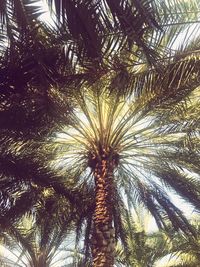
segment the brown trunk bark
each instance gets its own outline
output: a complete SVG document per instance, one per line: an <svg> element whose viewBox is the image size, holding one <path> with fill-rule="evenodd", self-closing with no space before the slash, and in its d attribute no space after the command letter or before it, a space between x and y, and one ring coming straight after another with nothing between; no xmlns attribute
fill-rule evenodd
<svg viewBox="0 0 200 267"><path fill-rule="evenodd" d="M113 211L112 213L113 205L113 178L114 162L107 160L100 160L96 165L94 171L95 183L96 187L95 204L95 211L93 217L93 229L91 239L91 245L93 261L93 267L110 267L114 266L115 239L115 233L114 229L112 225L113 221Z"/></svg>
<svg viewBox="0 0 200 267"><path fill-rule="evenodd" d="M49 266L48 262L47 264L48 258L45 252L46 251L41 251L38 255L36 259L36 264L35 262L34 267L47 267Z"/></svg>

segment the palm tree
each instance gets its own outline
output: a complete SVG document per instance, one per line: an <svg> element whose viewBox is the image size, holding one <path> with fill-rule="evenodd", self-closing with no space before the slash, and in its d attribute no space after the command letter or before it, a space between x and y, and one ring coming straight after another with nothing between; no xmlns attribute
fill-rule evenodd
<svg viewBox="0 0 200 267"><path fill-rule="evenodd" d="M131 215L127 213L123 220L123 224L125 229L126 243L127 245L124 249L119 242L117 246L116 253L117 255L116 266L130 266L143 267L160 266L155 263L164 257L168 254L171 249L172 243L167 233L158 229L154 229L154 231L150 231L149 226L153 225L152 224L152 218L142 207L138 207L133 210Z"/></svg>
<svg viewBox="0 0 200 267"><path fill-rule="evenodd" d="M200 262L199 247L200 249L199 230L199 216L197 215L191 219L191 223L194 227L196 230L197 235L195 238L190 236L184 235L184 234L180 232L174 233L174 234L172 238L172 245L170 251L169 250L170 255L169 259L168 264L167 266L180 267L178 266L187 267L191 267L198 266Z"/></svg>
<svg viewBox="0 0 200 267"><path fill-rule="evenodd" d="M183 101L179 101L171 91L168 96L161 88L159 92L144 93L139 97L130 96L126 97L111 94L107 89L110 85L110 77L107 77L90 86L86 84L78 95L76 90L76 108L71 117L71 125L67 126L62 125L59 133L48 140L53 143L46 146L56 155L53 163L53 168L57 169L62 173L71 173L81 181L84 181L94 188L95 194L95 205L91 225L91 248L95 266L113 266L114 262L115 238L118 220L121 207L120 198L122 202L122 192L126 194L128 202L143 202L155 218L160 227L167 227L164 219L167 215L175 228L188 232L192 232L191 227L185 228L186 220L182 213L169 199L163 186L171 188L199 209L199 201L198 180L193 173L197 173L199 149L198 136L195 125L197 120L192 119L192 113L197 119L199 114L196 106L195 95L199 96L199 87L188 97L192 103L186 101L186 107ZM169 82L168 73L162 82L160 76L155 78L154 73L147 81L156 89L159 80L162 86L166 85L166 77ZM186 71L182 67L181 72Z"/></svg>
<svg viewBox="0 0 200 267"><path fill-rule="evenodd" d="M76 227L75 220L78 220L78 215L74 208L72 211L70 205L66 198L60 197L54 193L53 189L45 189L43 193L43 199L40 200L31 215L24 216L19 220L13 223L12 221L1 233L0 236L1 243L5 251L5 255L0 255L2 263L9 267L17 266L21 267L25 266L40 267L66 266L72 266L68 260L68 254L71 255L71 250L73 250L74 236L72 230Z"/></svg>
<svg viewBox="0 0 200 267"><path fill-rule="evenodd" d="M44 154L46 159L42 168L46 165L58 173L58 177L73 177L73 182L76 186L83 185L92 193L87 198L95 204L88 209L86 244L90 244L93 260L93 266L113 266L114 262L115 239L120 235L123 240L122 224L120 214L124 209L123 201L127 195L127 203L141 202L152 212L160 228L168 228L165 222L166 216L170 219L175 229L179 228L188 233L193 232L182 213L169 199L165 188L172 189L199 209L199 183L197 176L199 169L199 135L198 131L199 115L198 99L199 93L199 41L198 37L192 42L183 44L177 52L173 48L174 36L198 18L198 3L191 1L176 5L176 1L158 2L159 11L163 11L160 16L163 32L154 31L148 27L153 24L149 1L143 1L144 7L134 0L135 9L130 7L129 1L120 1L115 5L108 1L102 1L105 6L92 3L89 6L87 1L80 1L74 6L72 0L68 6L56 7L56 12L63 15L57 26L49 27L42 23L32 23L28 14L28 27L24 24L18 27L18 16L7 29L11 30L10 47L3 54L1 65L5 67L2 71L1 115L2 125L2 135L7 135L13 142L25 140L24 148L31 148L32 153ZM91 21L87 21L88 31L83 28L78 33L74 17L78 10L82 21L85 14L90 14ZM16 68L23 79L16 79L13 74ZM22 110L20 116L16 114L17 109ZM131 9L133 12L131 16L127 11ZM102 38L98 39L97 30ZM145 6L151 13L145 12ZM109 31L105 33L108 24ZM137 27L139 32L133 32ZM103 31L99 31L102 24ZM109 15L107 20L105 12ZM141 17L144 13L149 15ZM133 16L135 19L132 27ZM19 31L23 28L22 35ZM120 10L125 11L121 15Z"/></svg>

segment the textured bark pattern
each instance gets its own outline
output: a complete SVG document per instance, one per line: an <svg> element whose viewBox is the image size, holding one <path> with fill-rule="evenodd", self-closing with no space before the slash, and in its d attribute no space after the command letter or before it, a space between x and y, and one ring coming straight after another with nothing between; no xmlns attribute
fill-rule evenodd
<svg viewBox="0 0 200 267"><path fill-rule="evenodd" d="M115 237L114 227L112 227L113 217L112 213L113 201L112 202L113 194L113 178L114 162L106 160L103 160L96 164L94 172L96 188L96 193L95 202L96 200L95 212L93 218L93 229L91 241L92 254L93 258L93 267L110 267L114 266Z"/></svg>
<svg viewBox="0 0 200 267"><path fill-rule="evenodd" d="M36 259L36 264L35 262L34 267L49 267L48 258L48 257L45 252L45 251L42 252L41 250L39 254L38 252L38 255Z"/></svg>

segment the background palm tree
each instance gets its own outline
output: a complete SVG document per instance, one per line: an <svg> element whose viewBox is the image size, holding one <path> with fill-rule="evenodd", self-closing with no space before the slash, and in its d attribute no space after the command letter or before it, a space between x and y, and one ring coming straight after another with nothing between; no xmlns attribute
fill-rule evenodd
<svg viewBox="0 0 200 267"><path fill-rule="evenodd" d="M173 234L172 239L172 244L171 248L168 252L170 255L169 260L167 264L169 264L167 266L179 267L180 266L187 267L191 267L198 266L200 262L199 247L199 219L197 214L196 216L191 219L191 223L194 227L196 230L197 235L195 238L191 236L185 235L183 233L179 232Z"/></svg>
<svg viewBox="0 0 200 267"><path fill-rule="evenodd" d="M132 215L128 214L124 218L123 222L125 230L126 242L126 246L124 249L119 242L116 251L117 255L116 260L116 266L136 266L170 267L191 267L198 266L200 261L199 256L199 219L197 214L192 220L192 223L197 233L196 237L189 235L185 235L182 231L174 232L173 228L169 231L162 231L155 228L153 231L148 229L151 224L152 226L152 218L142 207L137 208L132 210Z"/></svg>
<svg viewBox="0 0 200 267"><path fill-rule="evenodd" d="M78 215L75 209L72 212L70 204L66 199L55 194L52 189L45 189L43 193L43 199L41 198L38 202L32 213L27 216L23 216L21 219L9 224L3 229L1 226L1 232L0 237L1 243L5 251L5 256L1 255L2 264L4 264L8 267L21 266L19 267L27 266L38 267L71 266L67 260L74 248L74 241L75 237L72 231L76 227L77 221L75 224L75 220L79 220Z"/></svg>
<svg viewBox="0 0 200 267"><path fill-rule="evenodd" d="M119 243L116 250L117 255L116 260L116 266L132 266L143 267L158 266L155 263L167 255L171 249L172 243L167 233L163 231L156 229L153 231L149 231L149 226L152 225L152 217L141 207L132 210L132 215L128 214L123 218L123 222L125 230L126 242L126 246L124 249Z"/></svg>
<svg viewBox="0 0 200 267"><path fill-rule="evenodd" d="M49 26L38 20L38 8L31 6L25 1L20 1L19 5L12 1L2 1L1 10L1 17L3 25L2 36L8 36L8 46L2 48L1 67L1 108L0 120L2 125L1 134L2 146L5 150L3 155L14 154L15 158L31 159L30 170L33 170L39 156L39 170L45 170L45 186L49 186L47 181L59 190L63 187L58 187L66 176L66 184L70 181L76 187L86 188L88 203L96 200L95 204L86 206L87 213L86 244L90 243L95 264L99 266L112 266L114 261L114 235L117 239L119 232L123 238L120 215L124 209L122 194L126 194L129 205L135 201L142 202L155 217L159 227L168 228L164 219L167 215L175 228L181 228L184 232L192 231L185 218L177 207L171 203L161 185L172 188L199 209L199 183L197 177L199 170L199 152L198 135L199 111L197 105L199 93L199 37L189 43L185 42L177 52L173 49L174 36L198 19L199 4L195 1L178 3L174 1L156 1L158 7L153 6L154 2L145 1L141 4L136 0L131 7L128 1L117 1L115 5L110 1L91 2L85 1L68 1L68 6L56 4L55 10L58 15L58 22ZM20 175L22 183L17 179L15 191L9 170L13 162L6 157L5 171L2 172L2 184L3 192L10 192L10 196L3 194L1 198L2 207L6 210L8 198L12 199L16 191L20 192L26 188L24 181L32 179L35 175ZM80 29L75 26L81 21L86 21ZM57 174L52 183L52 167ZM164 31L153 30L161 25ZM14 170L12 177L16 178L18 173ZM34 192L34 186L30 186L30 192ZM21 147L30 154L22 153ZM78 14L78 20L73 18ZM185 100L186 95L190 100Z"/></svg>

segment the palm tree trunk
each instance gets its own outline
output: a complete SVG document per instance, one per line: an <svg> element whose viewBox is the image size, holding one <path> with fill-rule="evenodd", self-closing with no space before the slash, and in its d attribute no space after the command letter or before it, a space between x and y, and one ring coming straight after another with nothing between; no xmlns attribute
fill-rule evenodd
<svg viewBox="0 0 200 267"><path fill-rule="evenodd" d="M96 187L95 204L95 209L93 217L93 228L91 240L91 245L93 261L93 267L110 267L114 266L115 239L115 233L114 229L112 225L113 219L113 179L114 161L102 160L96 164L94 171L95 183Z"/></svg>

